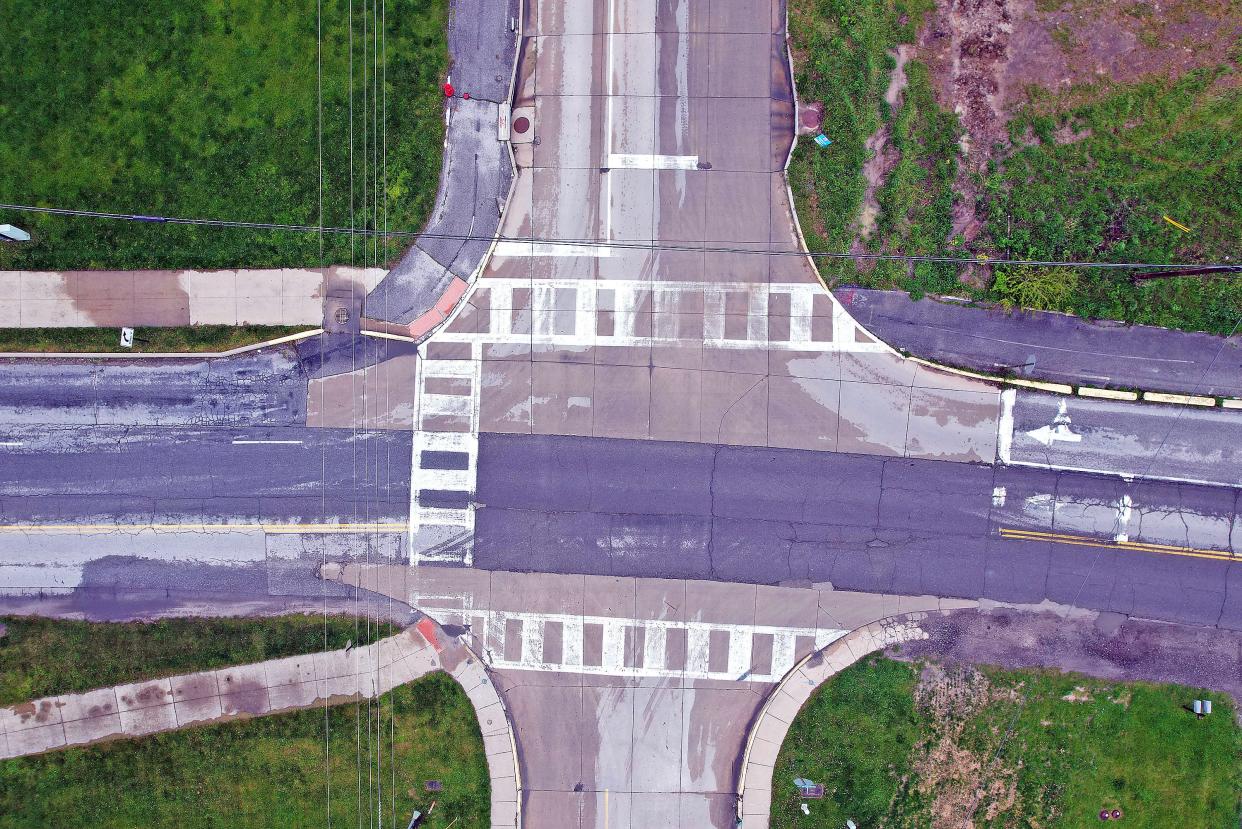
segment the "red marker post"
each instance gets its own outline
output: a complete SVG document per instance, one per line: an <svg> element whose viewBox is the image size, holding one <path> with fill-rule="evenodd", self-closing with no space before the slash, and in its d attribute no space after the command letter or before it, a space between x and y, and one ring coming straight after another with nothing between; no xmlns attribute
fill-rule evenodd
<svg viewBox="0 0 1242 829"><path fill-rule="evenodd" d="M451 83L446 82L443 86L445 97L449 98L453 97L455 93L455 89Z"/></svg>

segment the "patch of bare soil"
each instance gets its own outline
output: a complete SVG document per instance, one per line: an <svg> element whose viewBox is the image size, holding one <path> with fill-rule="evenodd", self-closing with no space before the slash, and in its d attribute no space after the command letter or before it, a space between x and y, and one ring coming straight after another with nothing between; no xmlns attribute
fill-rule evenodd
<svg viewBox="0 0 1242 829"><path fill-rule="evenodd" d="M1175 78L1195 68L1233 61L1231 51L1242 35L1242 8L1237 0L1114 0L1105 4L1094 0L937 0L936 8L928 14L918 40L916 57L930 66L939 105L958 114L965 132L962 139L963 163L959 166L952 232L970 242L980 236L987 218L978 211L979 189L975 181L1007 145L1007 122L1017 109L1033 100L1032 91L1071 92L1077 103L1099 94L1110 83L1125 83L1156 74ZM1055 135L1058 144L1082 140L1088 136L1071 128ZM1035 95L1047 108L1059 105L1058 96ZM1224 75L1223 84L1241 84L1242 72ZM962 278L977 282L989 276L981 271Z"/></svg>
<svg viewBox="0 0 1242 829"><path fill-rule="evenodd" d="M976 819L989 821L1013 807L1017 799L1018 764L1011 765L996 750L985 753L965 747L963 737L967 724L988 705L1001 701L1017 701L1016 691L994 687L983 674L968 666L943 666L930 662L923 668L915 693L916 705L932 722L932 736L917 748L913 765L914 787L931 806L931 826L935 829L959 829L964 825L973 825ZM989 743L999 745L1005 735L994 733Z"/></svg>
<svg viewBox="0 0 1242 829"><path fill-rule="evenodd" d="M1013 7L1020 5L1012 0L939 0L936 8L928 17L918 41L919 56L930 66L939 104L957 113L965 133L961 145L964 155L955 185L956 195L951 233L971 243L983 228L983 218L977 215L978 188L973 177L985 170L995 144L1005 138L1005 116L1000 81L1010 57L1010 42L1013 29Z"/></svg>
<svg viewBox="0 0 1242 829"><path fill-rule="evenodd" d="M1175 79L1196 68L1232 62L1230 53L1242 33L1242 6L1235 0L1116 0L1106 3L1083 0L1025 0L1015 4L1015 25L1011 42L1011 56L1000 79L1006 106L1010 111L1027 100L1029 86L1058 90L1108 82L1125 84L1154 75Z"/></svg>
<svg viewBox="0 0 1242 829"><path fill-rule="evenodd" d="M868 160L864 163L863 174L867 182L862 207L857 225L857 233L851 248L852 253L864 253L866 248L865 242L873 235L879 213L878 192L891 172L900 160L900 154L891 142L891 131L888 123L883 123L867 140ZM883 98L894 112L901 106L902 94L907 85L905 67L913 51L910 45L901 43L891 55L896 62ZM863 260L857 266L865 271L874 267L874 260Z"/></svg>

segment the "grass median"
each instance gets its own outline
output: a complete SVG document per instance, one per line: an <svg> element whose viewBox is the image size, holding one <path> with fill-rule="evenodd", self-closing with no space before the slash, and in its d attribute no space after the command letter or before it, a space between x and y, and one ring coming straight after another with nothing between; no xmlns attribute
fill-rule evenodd
<svg viewBox="0 0 1242 829"><path fill-rule="evenodd" d="M80 327L54 328L0 328L0 352L33 353L216 353L289 336L314 329L296 326L256 326L199 325L195 326L135 328L133 348L123 348L120 344L120 329Z"/></svg>
<svg viewBox="0 0 1242 829"><path fill-rule="evenodd" d="M1076 827L1100 824L1100 810L1120 810L1126 827L1232 829L1238 826L1242 788L1242 737L1229 696L1171 685L1111 682L1051 671L945 667L929 662L906 663L873 656L838 674L815 694L794 720L774 769L772 827L841 827L847 819L866 827ZM801 799L793 781L798 776L826 786L823 800ZM1194 698L1213 699L1214 714L1199 721L1187 709Z"/></svg>
<svg viewBox="0 0 1242 829"><path fill-rule="evenodd" d="M0 762L0 828L13 829L71 824L98 827L257 827L327 825L406 825L414 808L427 814L426 829L480 829L489 825L489 783L480 730L469 699L450 676L436 672L373 700L211 725ZM0 642L0 703L12 703L39 696L321 650L341 647L349 640L365 643L394 631L386 624L356 624L352 617L291 616L267 619L175 619L146 624L84 623L21 617L2 618L9 632ZM440 789L430 792L427 781L438 781Z"/></svg>

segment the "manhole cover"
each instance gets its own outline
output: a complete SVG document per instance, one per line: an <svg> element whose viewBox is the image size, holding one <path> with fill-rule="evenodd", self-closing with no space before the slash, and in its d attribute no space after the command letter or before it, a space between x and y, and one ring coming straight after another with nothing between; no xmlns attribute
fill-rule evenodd
<svg viewBox="0 0 1242 829"><path fill-rule="evenodd" d="M519 134L524 134L530 129L530 122L528 118L524 116L520 116L513 121L513 131Z"/></svg>
<svg viewBox="0 0 1242 829"><path fill-rule="evenodd" d="M334 314L334 318L337 324L344 325L350 320L350 314L348 309L341 307L336 310Z"/></svg>

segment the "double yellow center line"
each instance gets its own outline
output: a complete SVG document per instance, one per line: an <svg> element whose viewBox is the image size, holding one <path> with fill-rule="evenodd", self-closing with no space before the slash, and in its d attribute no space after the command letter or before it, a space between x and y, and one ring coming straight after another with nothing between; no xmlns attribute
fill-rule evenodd
<svg viewBox="0 0 1242 829"><path fill-rule="evenodd" d="M0 533L61 535L84 534L132 534L148 531L158 533L235 533L262 532L266 534L353 534L406 532L410 526L405 522L371 522L367 523L244 523L222 524L192 523L138 524L46 524L0 525Z"/></svg>
<svg viewBox="0 0 1242 829"><path fill-rule="evenodd" d="M1225 561L1242 561L1242 558L1237 557L1226 551L1221 551L1161 544L1129 541L1108 541L1087 536L1008 528L1000 528L999 533L1002 538L1012 540L1043 541L1070 545L1142 552Z"/></svg>

